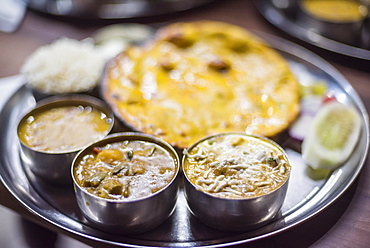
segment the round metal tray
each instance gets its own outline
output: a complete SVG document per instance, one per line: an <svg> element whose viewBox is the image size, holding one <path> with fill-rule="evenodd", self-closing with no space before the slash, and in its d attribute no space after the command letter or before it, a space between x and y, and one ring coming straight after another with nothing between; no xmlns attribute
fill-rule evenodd
<svg viewBox="0 0 370 248"><path fill-rule="evenodd" d="M257 8L264 17L272 24L288 34L303 41L320 48L339 54L354 58L362 62L366 63L370 63L370 50L363 48L359 46L348 45L332 39L327 38L313 31L297 18L297 9L287 9L281 8L274 4L274 0L258 0L254 1Z"/></svg>
<svg viewBox="0 0 370 248"><path fill-rule="evenodd" d="M328 178L321 180L314 180L309 177L299 151L300 143L288 137L278 143L285 148L293 168L285 202L279 214L270 224L254 230L240 233L218 231L206 226L193 217L188 211L182 189L180 189L177 207L173 215L161 225L153 230L139 235L116 235L103 232L91 227L78 208L72 186L59 187L48 184L37 178L23 167L19 152L16 130L17 124L22 115L35 105L34 97L28 88L24 86L20 87L5 104L0 115L0 151L0 174L3 184L22 205L32 213L59 229L89 239L106 244L124 247L195 247L200 246L225 247L231 245L243 244L268 237L294 227L323 211L345 192L359 174L366 158L369 144L369 125L368 116L362 101L352 87L341 74L325 61L312 53L294 44L282 39L268 35L257 33L267 41L283 55L292 66L294 72L300 78L304 75L326 81L329 87L341 101L355 106L362 115L362 134L354 152L346 163L331 174Z"/></svg>
<svg viewBox="0 0 370 248"><path fill-rule="evenodd" d="M48 14L65 17L69 17L83 19L123 19L134 18L149 17L173 13L187 10L207 4L215 0L28 0L28 4L29 8Z"/></svg>

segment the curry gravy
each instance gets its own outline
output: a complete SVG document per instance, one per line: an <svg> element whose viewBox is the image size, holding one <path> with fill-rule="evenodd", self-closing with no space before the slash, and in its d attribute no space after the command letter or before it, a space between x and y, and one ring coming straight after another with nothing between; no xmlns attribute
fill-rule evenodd
<svg viewBox="0 0 370 248"><path fill-rule="evenodd" d="M101 111L89 106L67 106L51 108L45 111L41 111L27 117L20 125L18 131L19 137L24 144L36 150L46 152L56 153L77 150L82 148L93 142L105 137L109 130L112 120L109 118Z"/></svg>
<svg viewBox="0 0 370 248"><path fill-rule="evenodd" d="M256 197L266 194L273 191L281 186L288 180L291 168L284 151L272 143L257 137L233 134L231 135L221 135L212 137L197 144L185 153L184 170L186 175L189 180L197 189L218 197L226 198L241 199Z"/></svg>
<svg viewBox="0 0 370 248"><path fill-rule="evenodd" d="M176 174L177 165L170 153L158 145L150 142L135 140L128 141L117 142L109 144L102 147L94 147L93 152L84 156L74 168L74 177L76 181L82 188L88 192L103 198L113 199L117 200L142 198L150 195L160 190L169 184Z"/></svg>

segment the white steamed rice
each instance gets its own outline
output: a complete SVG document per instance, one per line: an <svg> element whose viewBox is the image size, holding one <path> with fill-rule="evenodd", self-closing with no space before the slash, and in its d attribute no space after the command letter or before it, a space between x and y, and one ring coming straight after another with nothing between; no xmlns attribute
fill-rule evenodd
<svg viewBox="0 0 370 248"><path fill-rule="evenodd" d="M21 73L25 74L28 78L28 83L34 88L45 93L52 94L75 93L88 91L96 86L99 80L107 58L97 51L93 44L85 41L80 41L67 38L62 38L48 45L38 48L25 62L21 69Z"/></svg>

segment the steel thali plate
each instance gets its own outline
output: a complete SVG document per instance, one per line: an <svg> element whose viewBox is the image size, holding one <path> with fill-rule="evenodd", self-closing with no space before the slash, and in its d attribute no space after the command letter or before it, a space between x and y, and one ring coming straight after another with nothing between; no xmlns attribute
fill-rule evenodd
<svg viewBox="0 0 370 248"><path fill-rule="evenodd" d="M326 82L329 88L339 100L345 103L354 105L362 115L362 134L354 152L345 164L330 174L326 179L314 180L308 174L299 150L300 145L298 141L288 137L279 142L286 150L292 165L292 173L285 202L279 214L272 222L265 226L248 232L228 232L220 231L207 227L192 216L188 210L182 190L180 188L176 211L173 215L157 228L144 234L132 235L114 235L92 228L78 209L72 185L63 187L50 185L37 178L22 165L16 131L16 127L22 115L35 106L35 100L29 89L25 86L21 86L9 99L5 104L0 114L0 175L1 180L10 193L29 211L55 227L66 232L107 245L126 247L219 247L242 244L268 237L294 227L315 216L328 207L346 191L356 178L360 172L366 159L369 146L369 124L368 115L361 99L346 79L328 63L316 55L301 47L280 38L256 32L267 41L285 57L299 80L321 80Z"/></svg>

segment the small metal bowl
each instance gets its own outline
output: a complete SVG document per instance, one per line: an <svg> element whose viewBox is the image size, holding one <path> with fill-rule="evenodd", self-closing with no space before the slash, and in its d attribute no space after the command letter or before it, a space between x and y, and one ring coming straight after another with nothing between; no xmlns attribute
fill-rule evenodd
<svg viewBox="0 0 370 248"><path fill-rule="evenodd" d="M175 211L178 190L180 161L175 149L165 142L153 136L135 132L127 132L125 133L118 133L110 135L104 139L93 144L78 153L73 162L71 171L77 203L83 214L92 226L104 231L117 234L128 233L142 233L154 228L166 220ZM164 161L161 165L173 161L169 164L175 168L171 179L157 191L153 192L150 189L147 193L138 196L137 193L143 191L131 188L132 196L125 194L126 190L122 190L117 193L105 195L100 195L101 189L105 187L106 180L128 180L127 187L131 187L131 184L138 185L145 188L150 188L150 186L145 184L145 179L141 175L135 179L129 178L136 173L131 174L136 156L148 156L145 152L144 155L134 155L140 153L134 149L130 160L125 162L130 169L120 175L109 169L106 172L106 177L92 187L84 183L89 180L86 174L89 173L90 168L97 168L90 164L84 165L87 157L91 157L98 150L103 151L106 147L111 148L118 144L115 149L127 149L122 143L129 144L136 142L140 141L160 149L163 154L154 155ZM116 160L112 165L117 162L118 166L123 161ZM130 159L126 157L123 159Z"/></svg>
<svg viewBox="0 0 370 248"><path fill-rule="evenodd" d="M285 178L279 184L263 192L256 193L259 189L253 191L247 190L248 184L244 182L232 185L232 181L235 177L242 178L243 174L234 177L229 175L235 175L231 168L236 168L241 164L241 168L250 163L243 160L244 152L253 151L250 147L254 147L258 145L258 150L264 149L273 151L287 162L288 159L283 149L274 142L266 138L239 133L223 133L207 137L195 143L184 152L184 156L182 161L183 171L185 178L184 183L185 195L189 209L193 215L204 223L214 228L229 231L246 231L260 227L271 221L278 213L283 204L287 190L290 173L290 167L289 162L285 166L286 172ZM224 175L226 185L223 190L217 191L216 181ZM236 149L233 142L248 142ZM232 190L238 191L238 187L247 189L242 193L236 193ZM247 153L255 157L255 152ZM228 164L230 165L226 171L224 166ZM249 167L244 170L250 170L252 167ZM240 174L244 169L240 169ZM249 176L247 180L252 180ZM228 144L222 143L222 140ZM259 169L256 173L260 173Z"/></svg>
<svg viewBox="0 0 370 248"><path fill-rule="evenodd" d="M362 41L361 40L365 22L368 15L368 10L366 6L362 5L360 1L352 0L357 4L361 5L359 11L362 10L363 14L361 18L350 20L331 19L329 18L321 17L311 10L308 9L305 5L305 0L300 0L298 4L299 8L298 9L297 21L302 23L302 24L308 31L312 33L310 37L314 40L318 38L313 34L318 34L324 37L340 42L350 45L357 46L361 46ZM330 12L335 13L332 8Z"/></svg>
<svg viewBox="0 0 370 248"><path fill-rule="evenodd" d="M45 99L39 102L36 107L23 116L18 125L17 130L18 137L20 144L20 152L23 163L26 166L38 177L48 182L55 184L64 184L71 183L70 169L72 162L78 151L99 139L104 138L112 130L114 123L114 115L110 108L102 101L93 97L84 95L73 95L69 96L56 96ZM107 128L101 136L91 140L87 140L85 144L81 147L69 149L43 150L29 144L25 141L24 133L22 129L34 116L54 108L67 107L69 106L78 106L95 109L104 114L107 124ZM48 141L46 138L46 144Z"/></svg>

